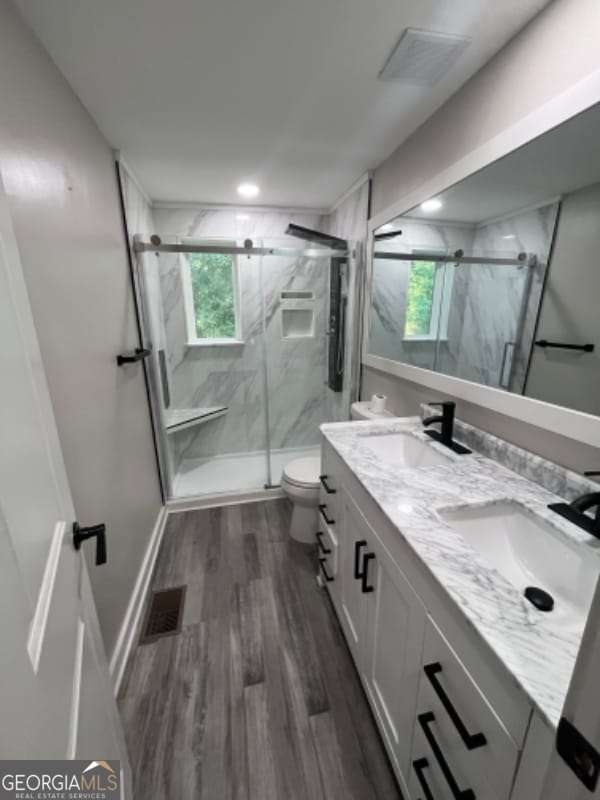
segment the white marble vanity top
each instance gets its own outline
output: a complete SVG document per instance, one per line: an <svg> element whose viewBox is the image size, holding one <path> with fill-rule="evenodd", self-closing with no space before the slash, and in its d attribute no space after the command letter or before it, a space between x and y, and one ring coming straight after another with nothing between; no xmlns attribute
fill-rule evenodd
<svg viewBox="0 0 600 800"><path fill-rule="evenodd" d="M497 462L478 454L457 455L425 436L419 417L392 420L325 424L320 427L323 435L474 627L505 665L547 722L555 727L558 723L578 651L583 629L563 629L551 616L535 609L513 585L482 559L460 534L441 519L435 509L514 501L540 516L578 545L589 550L589 558L600 558L600 542L548 510L547 505L562 499ZM447 464L413 468L400 468L386 463L366 446L365 434L408 432L449 456Z"/></svg>

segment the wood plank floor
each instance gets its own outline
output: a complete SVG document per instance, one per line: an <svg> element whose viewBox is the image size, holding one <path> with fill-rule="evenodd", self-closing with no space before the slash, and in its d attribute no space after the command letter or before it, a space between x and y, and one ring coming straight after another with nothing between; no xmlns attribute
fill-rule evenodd
<svg viewBox="0 0 600 800"><path fill-rule="evenodd" d="M187 585L182 632L134 649L119 698L134 772L135 800L370 800L401 797L330 601L315 581L315 550L290 540L288 533L290 506L286 499L170 514L153 578L153 589Z"/></svg>

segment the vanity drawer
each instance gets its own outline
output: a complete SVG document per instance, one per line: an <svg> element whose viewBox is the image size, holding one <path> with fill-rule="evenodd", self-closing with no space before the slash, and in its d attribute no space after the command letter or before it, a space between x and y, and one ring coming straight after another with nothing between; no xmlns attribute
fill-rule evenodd
<svg viewBox="0 0 600 800"><path fill-rule="evenodd" d="M411 781L417 797L422 791L417 777L419 772L430 775L431 790L435 798L453 796L431 740L435 741L460 789L472 788L478 800L486 798L505 800L509 797L518 761L519 749L479 689L430 618L426 632L417 706L417 718L411 762L424 758L433 766L425 768L411 766Z"/></svg>
<svg viewBox="0 0 600 800"><path fill-rule="evenodd" d="M334 529L339 520L340 498L341 487L340 470L336 463L337 458L335 454L327 443L323 443L321 455L321 468L319 498L319 523L320 527L328 526Z"/></svg>

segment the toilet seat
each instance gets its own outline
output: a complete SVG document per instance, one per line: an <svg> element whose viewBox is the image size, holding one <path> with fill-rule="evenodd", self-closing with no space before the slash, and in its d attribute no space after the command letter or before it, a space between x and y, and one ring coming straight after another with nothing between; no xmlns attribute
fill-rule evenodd
<svg viewBox="0 0 600 800"><path fill-rule="evenodd" d="M282 478L290 484L296 486L303 488L319 488L320 462L320 457L302 457L291 461L284 467Z"/></svg>

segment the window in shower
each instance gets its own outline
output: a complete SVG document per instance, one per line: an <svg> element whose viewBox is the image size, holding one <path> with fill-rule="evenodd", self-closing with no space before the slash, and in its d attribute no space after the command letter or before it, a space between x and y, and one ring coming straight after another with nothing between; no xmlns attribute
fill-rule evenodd
<svg viewBox="0 0 600 800"><path fill-rule="evenodd" d="M241 342L241 321L237 256L228 254L199 252L182 255L182 278L187 330L187 341L189 345L211 345L236 344Z"/></svg>
<svg viewBox="0 0 600 800"><path fill-rule="evenodd" d="M407 287L404 338L412 340L434 340L447 337L448 322L453 275L452 266L436 261L419 259L411 262Z"/></svg>

